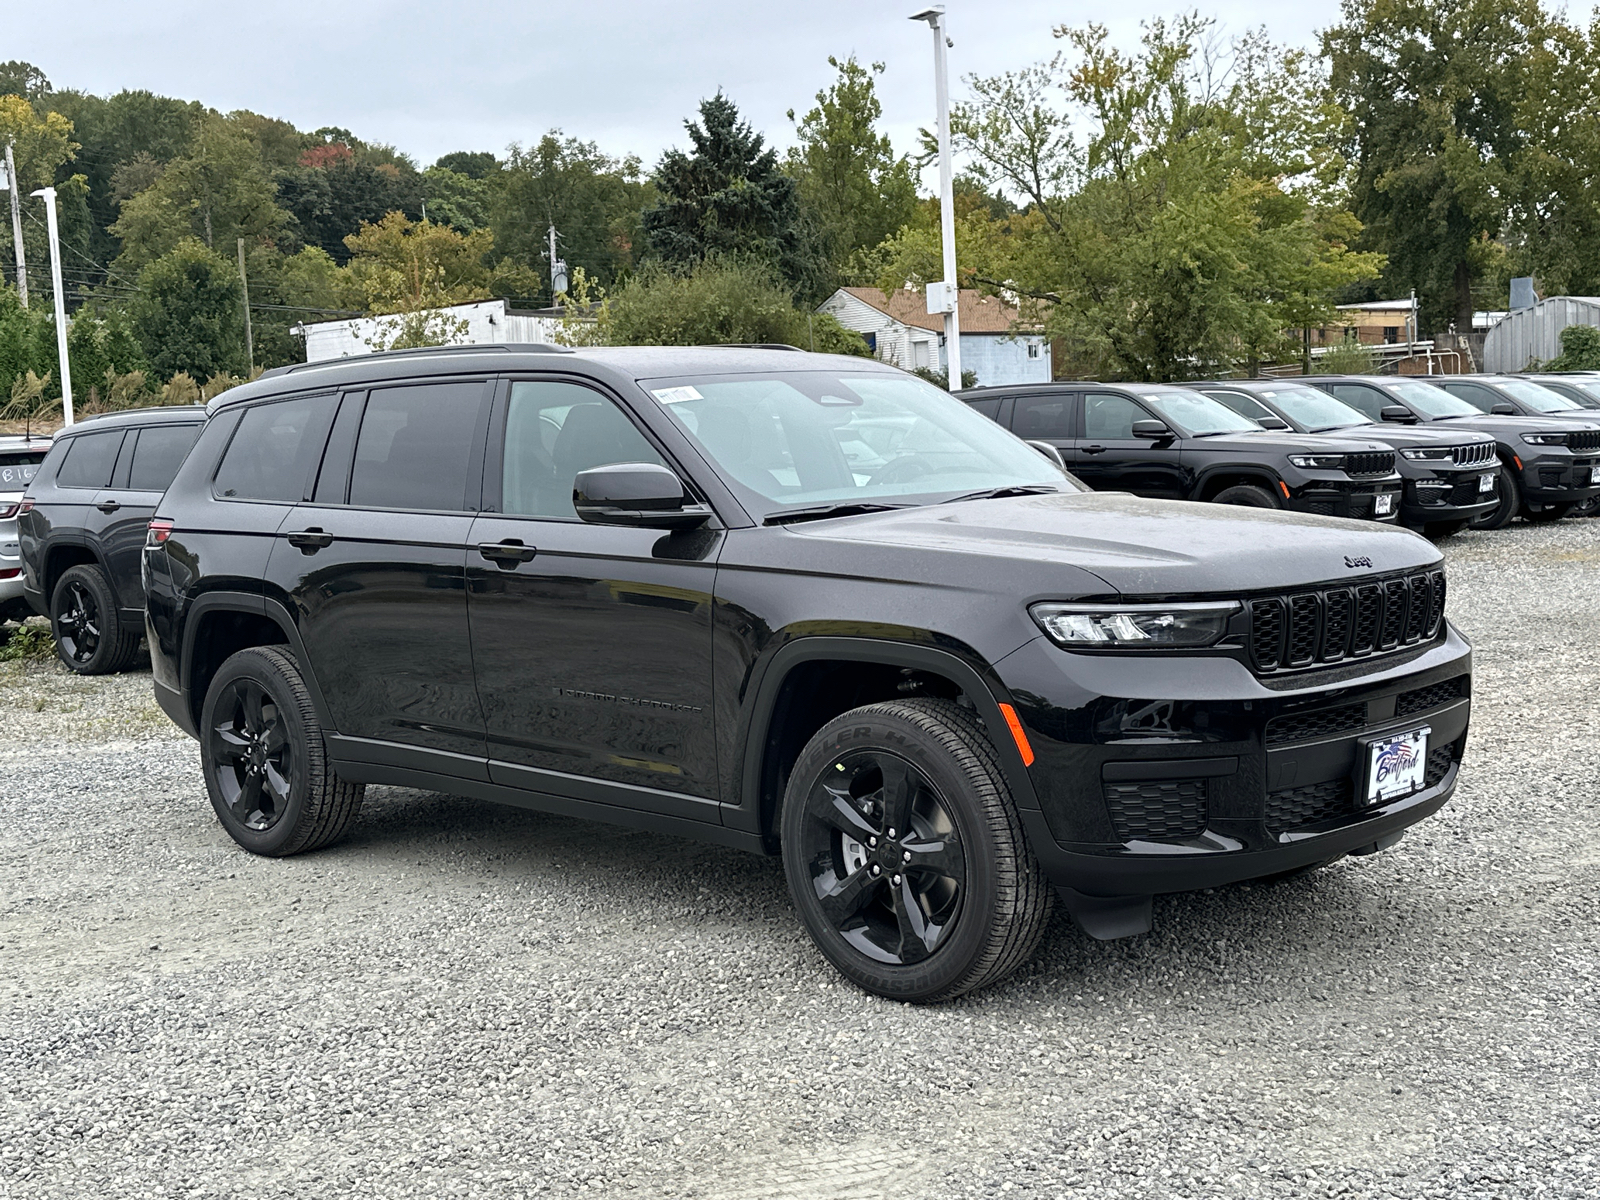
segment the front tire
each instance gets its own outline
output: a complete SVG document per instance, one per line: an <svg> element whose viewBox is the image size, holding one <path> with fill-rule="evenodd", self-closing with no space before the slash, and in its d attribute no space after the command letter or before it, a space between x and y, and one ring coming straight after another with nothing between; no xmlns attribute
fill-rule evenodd
<svg viewBox="0 0 1600 1200"><path fill-rule="evenodd" d="M1551 523L1561 520L1572 511L1574 504L1570 502L1565 502L1536 506L1524 506L1522 515L1526 521L1537 524Z"/></svg>
<svg viewBox="0 0 1600 1200"><path fill-rule="evenodd" d="M878 996L918 1003L945 1000L995 982L1031 958L1041 938L1051 909L1051 891L1026 840L995 749L975 715L948 700L878 703L845 713L824 726L802 750L788 782L780 823L784 868L800 918L822 953L855 985Z"/></svg>
<svg viewBox="0 0 1600 1200"><path fill-rule="evenodd" d="M202 709L200 728L201 759L209 797L224 828L241 847L259 855L281 857L321 848L343 836L358 815L365 787L340 780L328 764L321 726L295 659L281 647L254 647L229 656L210 683Z"/></svg>
<svg viewBox="0 0 1600 1200"><path fill-rule="evenodd" d="M1259 486L1242 484L1232 486L1224 489L1211 499L1213 503L1272 509L1282 509L1282 504L1271 492Z"/></svg>
<svg viewBox="0 0 1600 1200"><path fill-rule="evenodd" d="M1423 528L1425 536L1433 540L1441 540L1456 535L1468 526L1469 519L1427 522Z"/></svg>
<svg viewBox="0 0 1600 1200"><path fill-rule="evenodd" d="M1520 485L1508 470L1501 472L1496 484L1497 507L1471 520L1470 527L1476 530L1498 530L1509 525L1523 505Z"/></svg>
<svg viewBox="0 0 1600 1200"><path fill-rule="evenodd" d="M109 581L99 566L86 564L70 568L62 574L53 592L51 606L52 629L59 659L74 672L85 675L99 675L120 672L128 667L137 653L140 635L122 628L116 598Z"/></svg>

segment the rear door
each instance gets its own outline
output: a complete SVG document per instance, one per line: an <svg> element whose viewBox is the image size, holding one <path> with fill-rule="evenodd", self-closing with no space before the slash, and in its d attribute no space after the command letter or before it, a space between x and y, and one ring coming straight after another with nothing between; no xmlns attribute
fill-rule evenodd
<svg viewBox="0 0 1600 1200"><path fill-rule="evenodd" d="M127 430L110 485L98 493L94 501L99 544L124 617L142 620L143 596L140 567L148 523L165 491L202 428L200 422L148 425Z"/></svg>
<svg viewBox="0 0 1600 1200"><path fill-rule="evenodd" d="M1082 435L1076 440L1077 456L1068 468L1096 490L1122 490L1149 497L1182 498L1186 493L1179 439L1160 442L1133 437L1132 426L1136 420L1158 419L1135 400L1123 394L1101 391L1084 391L1081 402Z"/></svg>

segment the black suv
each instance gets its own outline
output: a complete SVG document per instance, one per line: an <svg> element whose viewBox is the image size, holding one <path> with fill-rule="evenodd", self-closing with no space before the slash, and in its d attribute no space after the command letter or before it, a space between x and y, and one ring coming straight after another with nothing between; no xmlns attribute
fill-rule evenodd
<svg viewBox="0 0 1600 1200"><path fill-rule="evenodd" d="M1516 378L1529 380L1572 401L1580 408L1592 412L1600 409L1600 372L1572 372L1556 374L1533 374L1521 375Z"/></svg>
<svg viewBox="0 0 1600 1200"><path fill-rule="evenodd" d="M1076 383L976 389L956 393L970 406L1022 438L1057 448L1067 469L1093 489L1123 491L1146 497L1205 501L1394 522L1399 516L1401 484L1391 447L1357 438L1308 437L1282 429L1269 430L1190 388L1165 385Z"/></svg>
<svg viewBox="0 0 1600 1200"><path fill-rule="evenodd" d="M952 996L997 979L1029 958L1044 929L1054 884L1069 911L1097 938L1147 930L1153 895L1296 871L1386 847L1445 802L1455 785L1470 713L1470 647L1445 619L1446 580L1438 550L1406 529L1092 493L1022 442L918 378L876 361L750 347L558 349L483 346L377 355L281 370L224 394L151 523L144 557L155 694L170 717L199 740L205 783L222 826L246 850L280 856L327 845L351 825L368 782L432 789L781 854L799 914L824 954L851 980L877 994L920 1001Z"/></svg>
<svg viewBox="0 0 1600 1200"><path fill-rule="evenodd" d="M142 549L150 520L161 497L199 433L206 414L199 406L136 409L89 418L62 431L30 484L18 517L23 570L23 592L34 611L50 617L60 659L83 675L121 671L131 664L144 631L144 596L140 578Z"/></svg>
<svg viewBox="0 0 1600 1200"><path fill-rule="evenodd" d="M1307 376L1304 382L1324 390L1372 419L1410 424L1448 422L1447 428L1487 432L1495 438L1503 470L1497 486L1497 508L1471 521L1474 528L1499 529L1520 513L1531 522L1559 520L1581 502L1600 494L1600 420L1569 417L1517 415L1510 401L1496 398L1486 410L1421 379L1371 376Z"/></svg>
<svg viewBox="0 0 1600 1200"><path fill-rule="evenodd" d="M1404 484L1400 517L1401 523L1435 537L1454 535L1475 518L1495 509L1499 462L1494 439L1485 433L1436 427L1379 424L1325 392L1294 380L1235 380L1195 385L1198 390L1258 423L1274 417L1300 433L1326 434L1381 442L1397 451L1396 464Z"/></svg>

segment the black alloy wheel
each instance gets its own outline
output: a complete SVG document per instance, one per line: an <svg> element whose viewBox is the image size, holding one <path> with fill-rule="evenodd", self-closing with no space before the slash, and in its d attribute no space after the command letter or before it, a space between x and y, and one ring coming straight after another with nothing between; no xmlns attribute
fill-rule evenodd
<svg viewBox="0 0 1600 1200"><path fill-rule="evenodd" d="M1225 488L1212 498L1213 503L1271 509L1280 509L1284 506L1270 491L1255 485L1241 484Z"/></svg>
<svg viewBox="0 0 1600 1200"><path fill-rule="evenodd" d="M1506 471L1502 471L1496 478L1496 507L1470 519L1470 527L1475 530L1497 530L1509 525L1523 505L1520 484Z"/></svg>
<svg viewBox="0 0 1600 1200"><path fill-rule="evenodd" d="M222 826L238 844L257 855L284 856L321 848L343 835L357 817L364 792L362 785L346 783L335 774L327 759L321 724L295 658L282 646L264 646L239 651L225 661L209 684L200 716L201 760L209 797Z"/></svg>
<svg viewBox="0 0 1600 1200"><path fill-rule="evenodd" d="M127 668L137 651L140 637L121 628L117 601L105 576L98 566L84 564L65 571L54 588L51 605L52 625L58 656L73 672L86 675L113 673Z"/></svg>
<svg viewBox="0 0 1600 1200"><path fill-rule="evenodd" d="M844 713L820 729L798 756L787 783L780 822L784 868L799 915L819 949L852 983L876 995L913 1002L938 1002L992 983L1028 961L1042 936L1052 901L1051 891L1026 840L995 745L974 712L949 700L919 699L869 705Z"/></svg>
<svg viewBox="0 0 1600 1200"><path fill-rule="evenodd" d="M1600 496L1595 496L1575 503L1569 515L1580 518L1588 518L1600 515Z"/></svg>

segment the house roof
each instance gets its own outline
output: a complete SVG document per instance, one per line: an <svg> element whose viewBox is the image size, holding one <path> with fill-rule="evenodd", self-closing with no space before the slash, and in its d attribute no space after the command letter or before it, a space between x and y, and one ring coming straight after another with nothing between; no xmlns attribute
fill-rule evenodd
<svg viewBox="0 0 1600 1200"><path fill-rule="evenodd" d="M905 325L940 332L944 329L943 314L927 314L925 295L919 290L904 288L886 294L882 289L871 287L846 287L841 290ZM975 289L961 289L959 295L959 323L962 334L1009 333L1019 316L1019 310L1006 304L998 298L981 294Z"/></svg>
<svg viewBox="0 0 1600 1200"><path fill-rule="evenodd" d="M1363 302L1359 303L1338 305L1337 308L1342 311L1358 311L1362 310L1376 312L1404 311L1409 312L1413 307L1413 301L1409 299L1398 299Z"/></svg>

